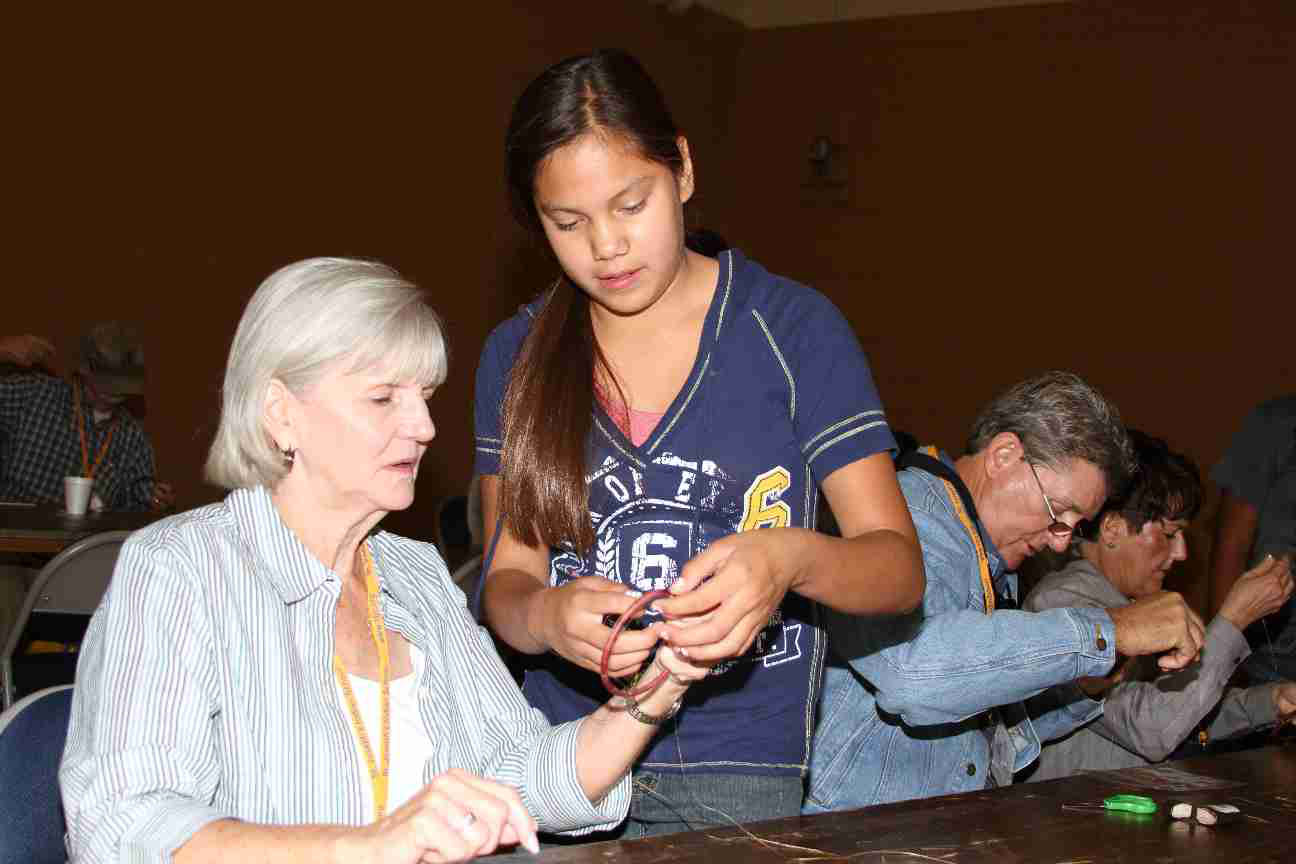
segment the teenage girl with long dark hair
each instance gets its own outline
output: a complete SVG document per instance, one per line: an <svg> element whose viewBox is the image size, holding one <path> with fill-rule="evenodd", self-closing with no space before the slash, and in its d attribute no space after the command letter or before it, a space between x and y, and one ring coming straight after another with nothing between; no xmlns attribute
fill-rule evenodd
<svg viewBox="0 0 1296 864"><path fill-rule="evenodd" d="M686 249L683 205L694 191L694 163L658 89L636 61L623 53L601 52L560 62L531 82L515 105L506 140L507 179L517 217L547 240L564 273L559 282L491 333L476 377L476 449L486 530L501 522L487 565L482 600L488 623L527 663L524 693L554 722L582 716L608 698L598 675L611 621L636 602L628 591L671 590L644 619L650 626L621 634L605 663L611 676L662 677L650 655L659 641L713 672L666 712L646 712L632 699L612 702L662 730L639 766L625 837L799 814L824 641L815 623L816 602L856 614L903 613L921 601L924 584L918 542L889 458L894 443L859 342L839 312L820 293L769 273L734 249L710 259ZM843 531L841 539L814 532L817 489L822 489Z"/></svg>

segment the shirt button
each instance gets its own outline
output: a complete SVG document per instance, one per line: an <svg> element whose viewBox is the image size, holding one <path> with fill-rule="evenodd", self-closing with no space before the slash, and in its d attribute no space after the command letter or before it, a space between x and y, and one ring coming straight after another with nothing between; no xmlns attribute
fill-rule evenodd
<svg viewBox="0 0 1296 864"><path fill-rule="evenodd" d="M967 763L966 769L968 776L975 776L977 772L976 767L974 763Z"/></svg>
<svg viewBox="0 0 1296 864"><path fill-rule="evenodd" d="M1096 646L1099 651L1106 651L1107 647L1107 641L1101 636L1099 636L1096 641Z"/></svg>

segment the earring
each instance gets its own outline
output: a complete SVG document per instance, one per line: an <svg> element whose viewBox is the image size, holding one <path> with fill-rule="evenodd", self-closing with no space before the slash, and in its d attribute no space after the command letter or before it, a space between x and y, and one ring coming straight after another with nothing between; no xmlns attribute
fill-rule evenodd
<svg viewBox="0 0 1296 864"><path fill-rule="evenodd" d="M283 461L285 468L290 469L294 466L296 450L295 448L288 447L280 449L281 457Z"/></svg>

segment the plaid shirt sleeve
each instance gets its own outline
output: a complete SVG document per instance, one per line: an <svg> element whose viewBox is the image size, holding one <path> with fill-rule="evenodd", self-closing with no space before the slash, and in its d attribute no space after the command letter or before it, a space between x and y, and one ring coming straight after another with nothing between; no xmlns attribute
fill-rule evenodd
<svg viewBox="0 0 1296 864"><path fill-rule="evenodd" d="M69 417L70 391L65 381L45 375L26 372L0 377L0 497L16 500L41 501L62 501L62 479L72 466L74 442Z"/></svg>
<svg viewBox="0 0 1296 864"><path fill-rule="evenodd" d="M0 476L4 471L4 466L18 422L23 402L23 375L0 375Z"/></svg>
<svg viewBox="0 0 1296 864"><path fill-rule="evenodd" d="M150 442L135 419L121 410L117 419L117 429L108 454L96 477L96 490L108 510L146 510L150 508L155 479L154 460Z"/></svg>

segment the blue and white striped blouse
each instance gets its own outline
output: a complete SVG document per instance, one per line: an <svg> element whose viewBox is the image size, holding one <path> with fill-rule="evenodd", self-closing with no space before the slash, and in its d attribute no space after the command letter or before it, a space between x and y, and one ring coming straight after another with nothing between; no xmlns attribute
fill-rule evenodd
<svg viewBox="0 0 1296 864"><path fill-rule="evenodd" d="M222 817L263 824L362 823L366 775L355 750L348 718L333 683L334 620L339 578L310 554L281 519L265 488L234 491L222 502L165 519L135 533L123 547L110 588L87 633L79 662L70 730L60 774L71 858L80 861L165 861L201 827ZM420 649L426 658L419 688L419 708L435 752L423 768L426 781L454 766L516 787L542 830L581 833L617 825L629 806L629 775L594 807L578 782L575 758L580 721L552 727L522 697L484 630L475 625L434 546L379 532L368 540L376 563L386 624Z"/></svg>

